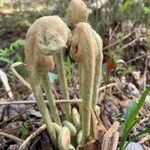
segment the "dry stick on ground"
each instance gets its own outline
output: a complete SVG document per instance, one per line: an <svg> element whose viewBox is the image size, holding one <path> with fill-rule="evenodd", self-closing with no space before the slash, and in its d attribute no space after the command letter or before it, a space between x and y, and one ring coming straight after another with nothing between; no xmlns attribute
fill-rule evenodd
<svg viewBox="0 0 150 150"><path fill-rule="evenodd" d="M117 41L103 48L103 50L105 50L114 46L120 42L120 40L117 40ZM125 38L121 39L124 40L131 36L135 31L134 31L130 33L123 37Z"/></svg>
<svg viewBox="0 0 150 150"><path fill-rule="evenodd" d="M142 58L148 56L150 56L150 54L146 54L148 53L141 55L130 60L126 62L128 64ZM149 51L148 49L147 51Z"/></svg>
<svg viewBox="0 0 150 150"><path fill-rule="evenodd" d="M95 68L95 62L96 54L95 50L96 42L93 37L93 30L89 24L85 23L79 23L76 28L72 39L71 52L72 57L77 61L80 67L80 71L83 73L80 76L81 79L79 80L83 83L80 86L80 90L82 98L82 103L81 107L82 111L82 127L83 139L82 139L84 144L89 141L90 135L90 130L91 110L92 101L93 89L94 80Z"/></svg>
<svg viewBox="0 0 150 150"><path fill-rule="evenodd" d="M139 142L141 144L145 143L145 142L150 140L150 135L146 135L146 136L142 138Z"/></svg>
<svg viewBox="0 0 150 150"><path fill-rule="evenodd" d="M16 71L15 67L22 66L22 65L25 66L27 65L21 62L16 62L14 63L10 66L10 69L21 82L25 85L31 90L31 86L30 85L24 78L20 76L18 72Z"/></svg>
<svg viewBox="0 0 150 150"><path fill-rule="evenodd" d="M33 106L31 106L28 108L23 112L14 116L15 117L9 118L9 119L2 122L0 122L0 127L6 124L7 124L19 116L25 114L29 109L33 109Z"/></svg>
<svg viewBox="0 0 150 150"><path fill-rule="evenodd" d="M118 49L121 51L126 48L132 45L137 41L139 40L139 37L136 38L132 41L124 45L120 48Z"/></svg>
<svg viewBox="0 0 150 150"><path fill-rule="evenodd" d="M114 86L117 86L119 84L117 83L112 83L108 84L100 88L99 87L99 92L105 90L106 88L110 88Z"/></svg>
<svg viewBox="0 0 150 150"><path fill-rule="evenodd" d="M5 72L3 72L0 68L0 77L5 88L6 92L11 100L12 99L14 98L14 96L9 85L7 75L6 76Z"/></svg>
<svg viewBox="0 0 150 150"><path fill-rule="evenodd" d="M119 132L117 131L116 130L113 134L111 141L111 150L116 150L118 145L119 139Z"/></svg>
<svg viewBox="0 0 150 150"><path fill-rule="evenodd" d="M0 102L0 106L3 105L14 105L19 104L17 105L22 104L36 104L36 101L32 100L24 101L20 100L22 101L16 101L4 102ZM80 99L71 99L69 100L56 100L56 104L63 103L80 103L83 101ZM111 83L107 85L107 88L114 87L112 86L116 86L119 84L117 83ZM105 90L106 89L106 85L104 86L100 88L99 87L99 92ZM45 100L44 102L47 103L49 102Z"/></svg>
<svg viewBox="0 0 150 150"><path fill-rule="evenodd" d="M17 101L13 100L12 102L1 102L0 105L8 105L6 104L10 105L11 103L14 104L12 103L16 104L14 103L19 104L24 104L24 103L28 104L32 103L31 104L36 102L32 100L24 101ZM116 86L119 84L117 83L110 83L109 85L108 83L106 88L106 85L105 85L99 88L98 92L99 90L99 92L105 90L107 88L112 88L110 87ZM3 92L0 96L0 98L4 95L8 93L6 91L4 94ZM69 102L71 101L69 100L65 100L64 101L65 104L67 102L70 103L68 102L73 103L75 102ZM56 100L56 103L63 103L63 102L59 102L59 99L58 102ZM56 95L56 91L54 91L55 89L52 90L55 92L55 96ZM74 100L81 100L79 99L71 99ZM53 85L52 88L54 88ZM62 101L61 99L60 101Z"/></svg>
<svg viewBox="0 0 150 150"><path fill-rule="evenodd" d="M32 100L27 100L29 101L19 101L5 102L0 102L0 106L3 105L14 105L27 104L36 104L36 101ZM80 99L72 99L70 100L56 100L56 104L63 103L80 103L83 101ZM44 100L44 103L48 104L48 101Z"/></svg>
<svg viewBox="0 0 150 150"><path fill-rule="evenodd" d="M46 125L45 124L40 127L26 139L19 148L19 150L25 150L30 144L32 140L33 139L38 135L44 130L46 129Z"/></svg>
<svg viewBox="0 0 150 150"><path fill-rule="evenodd" d="M110 28L111 30L109 37L109 41L112 41L112 39L119 26L119 25L118 23L112 32L112 28Z"/></svg>
<svg viewBox="0 0 150 150"><path fill-rule="evenodd" d="M24 142L23 140L13 135L2 132L0 132L0 136L3 136L10 139L20 145Z"/></svg>
<svg viewBox="0 0 150 150"><path fill-rule="evenodd" d="M113 136L114 133L118 130L119 126L119 122L115 121L111 127L109 129L104 136L102 146L102 150L110 150L112 147L109 146L111 146L111 142L113 142L112 138ZM115 137L113 138L117 138L117 135L114 135ZM118 144L114 143L113 148L116 144L117 145Z"/></svg>

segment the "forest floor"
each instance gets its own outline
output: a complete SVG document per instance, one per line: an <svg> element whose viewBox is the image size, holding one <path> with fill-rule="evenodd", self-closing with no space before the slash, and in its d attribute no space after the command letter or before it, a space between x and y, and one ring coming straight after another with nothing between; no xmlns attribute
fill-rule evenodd
<svg viewBox="0 0 150 150"><path fill-rule="evenodd" d="M142 93L150 84L150 51L148 47L147 38L146 27L139 25L135 26L130 22L123 22L125 23L118 24L109 29L105 32L99 33L102 37L104 44L103 78L101 83L98 104L101 110L101 116L99 116L105 127L108 128L117 120L122 125L124 121L124 115L130 102L133 101L138 101ZM18 149L21 142L40 127L43 123L41 116L35 103L35 99L30 89L25 85L14 75L10 69L10 64L6 62L0 61L0 76L2 81L0 81L0 149L6 149L13 150ZM24 39L28 28L30 24L16 25L12 22L12 27L10 24L13 20L11 15L2 15L0 19L10 17L12 18L7 22L9 26L3 26L7 23L5 21L0 28L0 48L2 49L10 47L11 43L19 39ZM78 71L76 65L73 60L69 57L67 52L65 56L70 97L70 99L74 99L79 98L79 94ZM150 127L150 96L147 96L145 104L140 113L140 122L135 127L129 137L135 135L140 132L143 128ZM31 142L31 149L37 149L40 145L48 143L50 141L46 132L44 132L37 137L36 140ZM50 76L53 81L55 98L60 100L63 99L60 89L56 70ZM135 141L150 148L150 135L146 135L139 138ZM16 56L18 50L21 54L24 57L24 47L19 48L8 58L14 62L18 61ZM7 80L4 75L7 75L9 85L11 89L11 95L10 91L6 91ZM1 136L3 133L8 133L8 137ZM9 104L5 102L16 102L16 104ZM72 105L78 107L79 103ZM62 120L63 118L63 111L61 111ZM60 104L59 109L61 108L62 104ZM19 105L18 102L22 102ZM10 135L14 135L11 138Z"/></svg>

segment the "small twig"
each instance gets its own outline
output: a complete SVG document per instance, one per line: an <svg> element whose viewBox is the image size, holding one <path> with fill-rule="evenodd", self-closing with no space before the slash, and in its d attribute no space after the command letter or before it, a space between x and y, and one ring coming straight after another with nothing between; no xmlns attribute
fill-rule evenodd
<svg viewBox="0 0 150 150"><path fill-rule="evenodd" d="M120 50L121 51L126 48L132 45L138 40L139 40L139 37L136 38L132 41L121 47Z"/></svg>
<svg viewBox="0 0 150 150"><path fill-rule="evenodd" d="M138 142L141 144L142 144L149 140L150 139L150 135L148 135L144 137Z"/></svg>
<svg viewBox="0 0 150 150"><path fill-rule="evenodd" d="M105 90L107 88L114 87L112 86L117 86L119 84L117 83L112 83L108 84L106 85L108 86L104 85L103 87L99 88L99 92Z"/></svg>
<svg viewBox="0 0 150 150"><path fill-rule="evenodd" d="M5 95L9 93L11 90L4 92L0 95L0 99L1 98Z"/></svg>
<svg viewBox="0 0 150 150"><path fill-rule="evenodd" d="M104 137L101 150L109 150L109 146L111 143L109 142L111 142L109 137Z"/></svg>
<svg viewBox="0 0 150 150"><path fill-rule="evenodd" d="M21 112L21 113L16 115L11 118L9 118L9 119L2 122L0 122L0 127L6 124L7 124L11 121L20 116L26 113L29 109L34 109L32 107L34 106L32 106L28 108L23 112Z"/></svg>
<svg viewBox="0 0 150 150"><path fill-rule="evenodd" d="M102 146L102 150L109 150L110 149L112 137L114 133L118 130L119 126L119 122L115 121L111 127L109 129L104 136Z"/></svg>
<svg viewBox="0 0 150 150"><path fill-rule="evenodd" d="M38 135L44 130L46 129L46 125L45 124L43 125L37 130L28 137L22 144L19 149L20 150L25 150L32 140L33 139Z"/></svg>
<svg viewBox="0 0 150 150"><path fill-rule="evenodd" d="M118 130L119 126L119 122L117 121L115 121L111 127L109 129L104 136L112 137L113 133Z"/></svg>
<svg viewBox="0 0 150 150"><path fill-rule="evenodd" d="M117 41L103 48L103 50L105 50L114 46L120 42L120 40L117 40ZM126 39L134 33L136 31L134 31L130 33L123 37L125 38L121 39L124 40Z"/></svg>
<svg viewBox="0 0 150 150"><path fill-rule="evenodd" d="M26 104L36 104L36 101L32 100L28 100L30 101L20 101L6 102L2 102L1 101L0 106L3 105L13 105ZM63 103L80 103L83 101L80 99L73 99L71 100L56 100L56 104ZM47 103L49 102L45 100L44 102Z"/></svg>
<svg viewBox="0 0 150 150"><path fill-rule="evenodd" d="M109 41L111 41L113 36L114 36L115 33L119 26L119 25L118 23L112 32L109 38Z"/></svg>
<svg viewBox="0 0 150 150"><path fill-rule="evenodd" d="M141 55L130 60L126 62L128 64L142 58L150 55L150 54L145 54Z"/></svg>
<svg viewBox="0 0 150 150"><path fill-rule="evenodd" d="M118 143L119 139L119 132L117 131L116 130L113 134L113 136L111 142L111 150L116 150L117 148Z"/></svg>
<svg viewBox="0 0 150 150"><path fill-rule="evenodd" d="M13 135L2 132L0 132L0 136L3 136L8 138L14 141L15 142L20 145L24 142L23 140Z"/></svg>
<svg viewBox="0 0 150 150"><path fill-rule="evenodd" d="M9 85L7 76L5 72L1 70L0 71L0 77L4 86L7 93L10 99L13 99L14 97L14 96Z"/></svg>
<svg viewBox="0 0 150 150"><path fill-rule="evenodd" d="M10 66L10 69L21 82L25 85L31 90L31 87L29 83L21 76L19 74L16 70L15 67L22 66L22 65L25 66L27 65L21 62L16 62L14 63Z"/></svg>

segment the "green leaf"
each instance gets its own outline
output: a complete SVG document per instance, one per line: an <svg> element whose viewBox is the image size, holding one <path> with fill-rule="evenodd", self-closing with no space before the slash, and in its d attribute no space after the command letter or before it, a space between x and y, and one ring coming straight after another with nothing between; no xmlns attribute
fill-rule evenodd
<svg viewBox="0 0 150 150"><path fill-rule="evenodd" d="M0 57L0 61L1 61L12 64L13 62L10 60L6 58Z"/></svg>
<svg viewBox="0 0 150 150"><path fill-rule="evenodd" d="M131 142L135 141L138 137L147 133L150 134L150 128L147 128L145 129L132 137L126 144L125 147L127 147L127 145Z"/></svg>
<svg viewBox="0 0 150 150"><path fill-rule="evenodd" d="M58 75L54 73L50 72L49 71L48 75L50 79L50 80L53 84L58 77Z"/></svg>
<svg viewBox="0 0 150 150"><path fill-rule="evenodd" d="M21 39L16 40L14 43L13 42L10 46L10 50L13 51L16 49L18 49L20 47L25 45L25 41Z"/></svg>
<svg viewBox="0 0 150 150"><path fill-rule="evenodd" d="M104 81L106 81L107 72L106 65L107 64L102 64L102 76Z"/></svg>
<svg viewBox="0 0 150 150"><path fill-rule="evenodd" d="M18 53L20 52L15 52L18 48L25 45L25 41L21 39L16 40L15 42L11 44L9 48L0 49L0 60L8 63L12 63L14 62L10 61L11 57L14 53L16 53L17 59L17 61L21 61L22 62L23 61L22 56Z"/></svg>
<svg viewBox="0 0 150 150"><path fill-rule="evenodd" d="M30 134L29 127L29 123L30 122L26 121L22 123L22 126L20 130L21 138L25 140Z"/></svg>
<svg viewBox="0 0 150 150"><path fill-rule="evenodd" d="M150 12L150 8L148 7L143 7L144 12L145 14L149 14Z"/></svg>
<svg viewBox="0 0 150 150"><path fill-rule="evenodd" d="M72 78L72 73L73 65L71 61L71 58L68 56L65 62L65 66L67 79L69 82Z"/></svg>
<svg viewBox="0 0 150 150"><path fill-rule="evenodd" d="M131 115L135 110L137 105L136 101L132 100L134 101L130 101L128 107L128 109L125 115L125 120L129 120ZM125 124L124 126L126 126ZM127 122L126 121L126 123L127 123Z"/></svg>
<svg viewBox="0 0 150 150"><path fill-rule="evenodd" d="M133 5L134 1L135 0L125 0L121 6L120 5L119 11L123 12L127 10L129 7Z"/></svg>
<svg viewBox="0 0 150 150"><path fill-rule="evenodd" d="M126 140L129 134L139 120L138 118L137 120L137 116L140 110L143 106L145 102L145 100L147 96L150 91L150 87L145 90L137 104L133 103L130 103L126 114L126 117L123 130L123 133L120 144L120 150L123 150L125 147Z"/></svg>

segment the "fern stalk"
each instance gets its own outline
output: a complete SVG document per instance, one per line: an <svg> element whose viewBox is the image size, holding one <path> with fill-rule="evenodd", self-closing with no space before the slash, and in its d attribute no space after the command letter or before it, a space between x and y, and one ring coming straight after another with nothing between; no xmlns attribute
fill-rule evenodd
<svg viewBox="0 0 150 150"><path fill-rule="evenodd" d="M54 53L54 58L55 60L58 73L60 82L60 84L62 91L64 99L70 100L69 95L67 81L65 67L64 62L63 51L60 52L55 54ZM71 107L69 103L65 104L64 103L65 113L66 111L66 116L68 120L71 120Z"/></svg>
<svg viewBox="0 0 150 150"><path fill-rule="evenodd" d="M44 123L45 123L49 134L54 145L56 146L56 135L51 119L47 108L45 102L44 104L44 100L42 96L43 95L42 92L39 80L38 78L34 76L35 77L31 78L31 84L34 95L36 99L37 105L42 115L42 117L44 121Z"/></svg>
<svg viewBox="0 0 150 150"><path fill-rule="evenodd" d="M79 23L76 28L74 32L71 49L71 54L74 59L78 62L80 70L80 89L79 89L82 99L82 104L81 108L82 114L82 128L83 138L82 140L83 144L84 144L89 141L90 137L90 130L91 114L92 102L93 88L95 69L95 51L93 43L94 42L93 40L92 29L90 25L86 23Z"/></svg>
<svg viewBox="0 0 150 150"><path fill-rule="evenodd" d="M95 72L94 83L93 90L92 103L92 107L94 111L97 103L99 93L100 79L101 81L102 71L102 62L103 58L102 47L103 45L102 40L98 34L93 30L93 35L96 41L97 50L96 54L97 53L96 59Z"/></svg>
<svg viewBox="0 0 150 150"><path fill-rule="evenodd" d="M44 88L48 101L48 105L49 103L50 110L55 122L56 123L61 126L62 125L61 122L58 111L56 105L55 99L53 95L52 90L51 83L50 83L48 75L44 75L46 74L42 75L41 74L41 78L44 86Z"/></svg>

